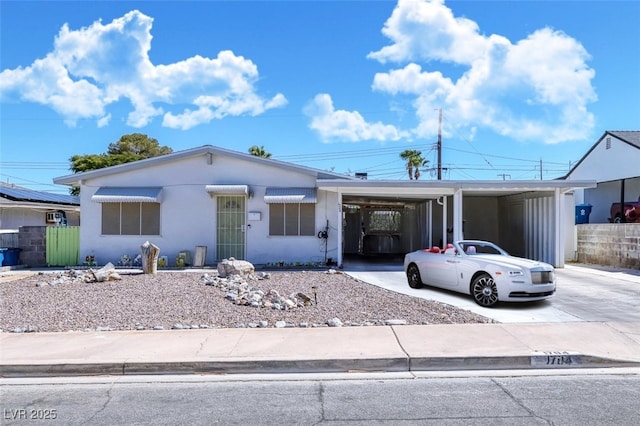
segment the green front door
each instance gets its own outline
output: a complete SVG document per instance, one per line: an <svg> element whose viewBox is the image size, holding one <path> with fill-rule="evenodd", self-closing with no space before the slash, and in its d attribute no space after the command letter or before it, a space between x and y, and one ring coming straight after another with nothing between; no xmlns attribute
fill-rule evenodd
<svg viewBox="0 0 640 426"><path fill-rule="evenodd" d="M217 196L217 235L216 254L217 260L226 259L230 257L237 259L244 259L245 253L245 219L246 215L245 208L245 196Z"/></svg>

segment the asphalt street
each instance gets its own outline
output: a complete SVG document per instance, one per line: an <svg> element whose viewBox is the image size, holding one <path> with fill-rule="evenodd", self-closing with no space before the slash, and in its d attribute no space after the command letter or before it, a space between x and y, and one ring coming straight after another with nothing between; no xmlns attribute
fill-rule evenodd
<svg viewBox="0 0 640 426"><path fill-rule="evenodd" d="M3 386L3 396L0 408L2 424L11 425L31 424L98 425L128 424L147 425L179 424L200 425L222 424L227 425L411 425L420 424L471 425L637 425L640 418L640 376L636 372L609 370L605 373L581 370L580 372L539 375L514 371L488 375L468 374L463 376L383 375L367 378L360 374L350 374L335 378L325 375L304 377L300 379L279 375L278 380L268 381L262 377L178 376L155 376L83 378L29 381L25 380L11 380Z"/></svg>

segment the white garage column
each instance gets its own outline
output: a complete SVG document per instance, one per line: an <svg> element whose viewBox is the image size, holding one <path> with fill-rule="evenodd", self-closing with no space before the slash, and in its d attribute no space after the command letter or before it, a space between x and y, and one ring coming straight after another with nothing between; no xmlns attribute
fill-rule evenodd
<svg viewBox="0 0 640 426"><path fill-rule="evenodd" d="M460 189L456 189L453 195L453 241L458 241L464 239L463 230L463 191Z"/></svg>
<svg viewBox="0 0 640 426"><path fill-rule="evenodd" d="M555 207L554 211L555 215L555 235L554 242L555 240L554 255L554 266L560 268L564 267L564 259L565 245L563 221L564 217L564 195L559 188L556 188L554 192L554 203Z"/></svg>

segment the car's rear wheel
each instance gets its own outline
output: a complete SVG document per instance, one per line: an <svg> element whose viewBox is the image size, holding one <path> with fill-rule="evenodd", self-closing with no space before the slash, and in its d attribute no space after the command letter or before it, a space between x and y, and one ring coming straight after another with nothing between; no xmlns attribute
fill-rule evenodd
<svg viewBox="0 0 640 426"><path fill-rule="evenodd" d="M498 291L494 279L488 274L482 274L474 279L471 285L471 292L477 304L484 307L493 307L498 301Z"/></svg>
<svg viewBox="0 0 640 426"><path fill-rule="evenodd" d="M414 289L419 289L423 287L423 285L420 274L419 269L416 264L410 264L407 269L407 278L409 286Z"/></svg>

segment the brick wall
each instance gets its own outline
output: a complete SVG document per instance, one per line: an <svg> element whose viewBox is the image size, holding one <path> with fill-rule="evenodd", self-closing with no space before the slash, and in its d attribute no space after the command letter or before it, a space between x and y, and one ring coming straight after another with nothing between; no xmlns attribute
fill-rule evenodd
<svg viewBox="0 0 640 426"><path fill-rule="evenodd" d="M635 269L640 269L640 222L631 224L583 224L577 225L577 262L583 263Z"/></svg>
<svg viewBox="0 0 640 426"><path fill-rule="evenodd" d="M19 228L19 248L21 248L20 257L20 264L35 267L46 266L46 226L23 226Z"/></svg>

